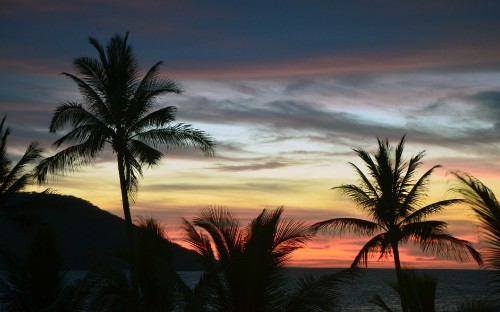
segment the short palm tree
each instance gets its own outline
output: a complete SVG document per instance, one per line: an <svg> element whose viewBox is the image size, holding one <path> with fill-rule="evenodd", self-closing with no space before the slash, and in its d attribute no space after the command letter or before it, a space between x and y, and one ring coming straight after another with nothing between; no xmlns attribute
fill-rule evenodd
<svg viewBox="0 0 500 312"><path fill-rule="evenodd" d="M486 266L494 270L496 276L492 281L494 288L494 292L500 293L500 262L500 204L492 190L485 185L478 179L468 174L460 172L454 172L453 175L459 180L460 186L452 189L462 195L466 203L470 205L478 220L483 232L484 241L486 245L483 252Z"/></svg>
<svg viewBox="0 0 500 312"><path fill-rule="evenodd" d="M57 147L68 144L71 146L42 161L38 167L38 182L45 182L48 174L64 173L88 164L98 156L108 144L116 155L123 208L129 240L132 241L132 220L129 206L138 189L138 178L142 176L142 166L157 166L163 154L156 148L163 146L167 148L192 147L202 150L207 156L213 155L215 144L212 138L204 132L193 128L187 124L174 124L176 108L171 106L156 109L159 96L170 93L181 93L181 89L175 81L159 77L160 61L152 66L141 79L139 69L132 47L127 43L128 33L124 36L116 35L111 38L105 49L95 38L89 38L89 42L97 50L98 58L78 57L72 63L78 74L62 73L76 83L83 98L83 103L67 102L57 107L53 116L49 130L54 133L68 126L72 129L53 143Z"/></svg>
<svg viewBox="0 0 500 312"><path fill-rule="evenodd" d="M338 285L346 280L347 273L333 274L318 278L308 276L300 279L295 290L288 282L286 266L292 252L304 246L312 237L313 232L301 222L282 220L283 207L272 211L264 210L245 228L240 227L238 219L229 211L223 208L210 208L202 211L191 223L184 219L184 228L187 240L194 249L201 255L204 262L205 272L194 290L195 308L187 311L221 311L333 311L338 293Z"/></svg>
<svg viewBox="0 0 500 312"><path fill-rule="evenodd" d="M3 311L45 311L56 304L62 294L65 282L62 267L63 261L55 233L51 225L46 223L39 223L30 238L27 255L24 261L18 259L14 252L9 250L2 250L0 261L0 268L2 272L0 279L0 305Z"/></svg>
<svg viewBox="0 0 500 312"><path fill-rule="evenodd" d="M437 285L437 279L426 272L422 273L408 269L404 269L403 272L402 278L403 283L399 284L395 283L388 283L391 288L395 290L406 304L408 312L435 312L435 300ZM381 296L377 294L373 298L371 302L380 307L385 311L390 312L394 312L384 301Z"/></svg>
<svg viewBox="0 0 500 312"><path fill-rule="evenodd" d="M60 305L66 307L70 311L97 311L101 312L110 311L178 311L182 310L191 292L187 285L181 279L171 264L171 255L170 248L163 226L153 219L139 219L137 226L137 241L134 246L136 252L127 251L121 254L123 260L129 263L130 272L117 270L105 264L97 265L88 272L85 277L67 288Z"/></svg>
<svg viewBox="0 0 500 312"><path fill-rule="evenodd" d="M446 231L447 223L442 221L424 220L429 216L442 211L445 207L461 201L457 199L448 199L422 206L427 190L427 184L432 173L438 166L433 166L417 179L417 169L421 166L424 155L423 151L412 157L407 162L403 157L405 136L394 149L387 140L378 139L378 151L373 155L362 149L353 149L364 162L368 171L367 175L356 164L350 163L360 180L358 185L352 184L345 184L334 188L354 201L358 207L372 219L366 220L355 218L336 218L316 223L312 226L317 230L325 230L340 234L351 232L372 237L361 249L353 260L352 267L368 264L368 254L373 253L380 253L379 259L392 254L398 279L398 283L401 284L402 276L399 248L401 244L411 241L419 245L423 251L428 251L440 256L452 257L458 260L468 260L471 256L478 264L482 262L480 254L473 248L470 242L456 238Z"/></svg>
<svg viewBox="0 0 500 312"><path fill-rule="evenodd" d="M29 145L24 154L16 164L12 166L13 162L9 159L9 155L7 153L7 139L11 132L8 127L4 129L6 117L5 115L0 123L0 206L3 206L8 199L15 193L23 189L36 178L33 173L26 170L27 166L31 165L42 156L43 150L38 142L33 142Z"/></svg>

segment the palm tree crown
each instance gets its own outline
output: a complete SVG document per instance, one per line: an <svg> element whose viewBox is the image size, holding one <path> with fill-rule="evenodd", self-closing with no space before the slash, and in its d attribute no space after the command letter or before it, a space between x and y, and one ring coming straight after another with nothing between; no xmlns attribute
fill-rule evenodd
<svg viewBox="0 0 500 312"><path fill-rule="evenodd" d="M168 93L181 93L181 89L175 81L159 77L160 61L152 66L141 79L138 65L131 46L127 43L128 33L124 36L116 35L111 38L105 48L94 38L89 39L90 44L96 49L99 58L80 57L72 61L77 74L62 73L76 83L83 98L83 103L67 102L56 107L50 126L50 132L54 133L68 126L72 129L53 143L57 148L68 143L69 147L42 161L38 167L39 182L45 181L48 174L56 174L81 167L88 164L98 156L108 144L117 158L124 213L130 232L132 228L129 203L138 190L138 178L142 176L142 167L158 165L162 155L157 147L176 148L193 147L201 150L208 156L213 155L215 144L212 138L204 132L193 128L187 124L174 124L176 108L171 106L156 109L158 97Z"/></svg>
<svg viewBox="0 0 500 312"><path fill-rule="evenodd" d="M28 184L32 182L35 177L33 172L27 172L26 167L33 163L42 156L43 150L38 142L32 142L28 147L19 161L14 166L7 153L7 139L11 132L9 128L4 128L6 117L5 115L0 123L0 207L4 204L11 195L25 188Z"/></svg>
<svg viewBox="0 0 500 312"><path fill-rule="evenodd" d="M500 293L500 273L498 273L500 268L500 204L492 190L485 185L478 179L468 174L460 172L453 173L458 180L460 185L452 190L463 196L466 203L470 205L479 222L479 226L482 228L483 232L484 241L486 245L483 251L486 265L495 270L496 274L492 282L494 285L494 292Z"/></svg>
<svg viewBox="0 0 500 312"><path fill-rule="evenodd" d="M442 211L445 207L461 201L457 199L448 199L429 204L423 205L429 179L434 170L440 166L433 166L417 179L417 169L422 165L423 151L407 160L403 158L405 136L394 149L388 142L378 139L378 151L374 154L370 154L362 149L353 149L364 162L368 171L367 175L356 164L350 163L360 180L358 185L352 184L346 184L334 188L354 201L358 207L369 216L372 220L365 220L354 218L336 218L316 223L315 229L330 230L341 234L347 231L365 235L374 235L362 248L354 259L352 266L356 266L368 263L368 255L373 252L380 253L380 259L392 253L399 278L401 271L401 267L398 248L400 244L411 241L419 245L423 251L428 251L440 256L452 257L458 260L468 260L471 256L476 262L481 263L481 255L472 247L470 242L456 238L446 231L447 223L433 220L424 220L429 216Z"/></svg>
<svg viewBox="0 0 500 312"><path fill-rule="evenodd" d="M184 220L184 228L188 241L203 258L207 272L207 279L212 280L215 285L214 290L214 304L224 311L259 311L272 310L282 298L278 294L282 293L285 279L283 268L292 251L300 247L311 238L312 233L300 222L280 224L281 215L284 209L278 209L273 212L265 210L249 224L246 230L242 230L237 220L229 210L212 208L202 211L199 217L195 218L192 223ZM197 232L195 226L204 229L207 234ZM222 275L217 267L217 258L221 263ZM210 241L209 236L214 244L213 249Z"/></svg>
<svg viewBox="0 0 500 312"><path fill-rule="evenodd" d="M246 228L242 228L232 213L224 208L210 208L205 210L191 222L184 220L183 227L186 233L187 240L204 261L205 272L194 290L194 296L198 298L197 307L207 311L332 311L338 295L338 285L346 281L349 274L345 272L327 275L320 278L315 278L310 276L300 279L296 288L292 289L288 283L285 267L293 251L303 247L312 237L312 231L301 222L282 220L283 207L273 211L263 210Z"/></svg>

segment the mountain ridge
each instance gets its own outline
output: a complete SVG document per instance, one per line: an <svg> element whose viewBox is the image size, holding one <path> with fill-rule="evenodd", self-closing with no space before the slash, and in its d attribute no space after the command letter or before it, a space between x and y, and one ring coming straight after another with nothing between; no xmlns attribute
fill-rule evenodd
<svg viewBox="0 0 500 312"><path fill-rule="evenodd" d="M64 259L64 266L66 270L87 270L97 263L105 262L117 267L126 267L126 263L115 255L125 249L127 242L125 222L122 218L102 209L83 199L68 195L31 193L19 193L5 205L3 209L14 209L16 213L23 214L36 219L41 222L52 224ZM10 219L0 217L0 248L11 251L19 257L24 257L26 252L29 239L27 233ZM201 270L201 263L196 253L170 241L172 256L172 266L179 271Z"/></svg>

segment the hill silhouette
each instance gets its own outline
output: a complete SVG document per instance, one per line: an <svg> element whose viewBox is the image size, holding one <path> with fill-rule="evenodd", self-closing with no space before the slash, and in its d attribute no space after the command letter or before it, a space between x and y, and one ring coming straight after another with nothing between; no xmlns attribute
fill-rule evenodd
<svg viewBox="0 0 500 312"><path fill-rule="evenodd" d="M52 224L56 233L63 256L66 270L87 270L97 263L104 261L116 267L125 267L125 263L115 255L126 248L127 240L124 220L82 199L72 196L53 194L42 195L34 193L20 193L8 202L7 209L14 209L28 215L32 216L40 221ZM0 218L0 248L6 248L21 257L25 256L29 234L11 220L6 218ZM197 254L174 243L169 243L171 248L173 265L176 270L202 270Z"/></svg>

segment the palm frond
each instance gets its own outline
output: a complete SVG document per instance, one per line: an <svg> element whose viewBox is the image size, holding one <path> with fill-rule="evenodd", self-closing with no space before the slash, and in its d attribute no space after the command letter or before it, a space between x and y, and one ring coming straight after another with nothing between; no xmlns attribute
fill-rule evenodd
<svg viewBox="0 0 500 312"><path fill-rule="evenodd" d="M89 37L88 40L91 45L95 48L98 53L99 57L99 59L104 68L107 68L109 64L107 59L105 50L103 46L94 38L93 37Z"/></svg>
<svg viewBox="0 0 500 312"><path fill-rule="evenodd" d="M394 312L394 310L389 307L382 298L379 294L375 294L371 300L369 301L372 303L383 309L384 311L389 312Z"/></svg>
<svg viewBox="0 0 500 312"><path fill-rule="evenodd" d="M466 173L460 172L451 172L458 180L460 185L451 189L464 197L464 201L471 206L471 208L479 222L479 225L482 230L483 239L486 244L484 251L484 258L486 266L495 269L500 269L500 205L493 191L485 185L478 179ZM495 278L491 282L495 285L494 292L500 293L500 274L495 274Z"/></svg>
<svg viewBox="0 0 500 312"><path fill-rule="evenodd" d="M135 83L136 87L132 98L131 99L131 105L127 113L126 121L131 122L127 125L131 127L140 119L152 109L155 104L154 99L163 94L170 93L179 94L183 92L178 83L170 79L160 78L159 75L159 68L162 62L158 62L151 67L140 82Z"/></svg>
<svg viewBox="0 0 500 312"><path fill-rule="evenodd" d="M239 253L242 247L242 235L238 220L233 215L230 211L222 207L208 207L200 212L199 216L193 219L193 224L203 229L208 232L213 241L217 251L218 259L223 262L229 262L233 254Z"/></svg>
<svg viewBox="0 0 500 312"><path fill-rule="evenodd" d="M83 125L73 129L66 134L62 136L53 143L54 146L58 147L63 144L70 143L93 142L94 145L99 146L104 146L114 136L113 132L106 128L103 129L98 126L92 125Z"/></svg>
<svg viewBox="0 0 500 312"><path fill-rule="evenodd" d="M207 156L213 156L215 152L215 141L205 132L193 128L189 125L183 124L177 124L177 125L159 129L154 129L136 134L135 138L155 147L161 145L165 146L169 150L173 148L186 148L193 147L202 151Z"/></svg>
<svg viewBox="0 0 500 312"><path fill-rule="evenodd" d="M139 163L130 150L126 149L123 153L123 159L125 171L125 183L127 191L128 198L132 201L134 201L137 195L139 188L139 177L142 177L143 173L141 163Z"/></svg>
<svg viewBox="0 0 500 312"><path fill-rule="evenodd" d="M107 133L108 132L112 132L106 124L105 124L90 112L85 109L81 104L73 102L68 102L62 104L57 107L52 118L51 123L49 127L50 132L54 133L59 130L67 126L74 128L78 128L82 126L94 126L96 130ZM60 144L56 144L57 148ZM81 129L87 129L86 127Z"/></svg>
<svg viewBox="0 0 500 312"><path fill-rule="evenodd" d="M159 164L160 161L163 154L159 151L147 145L140 141L136 140L130 140L128 149L129 149L131 155L136 159L137 159L139 164L146 164L151 167L152 166Z"/></svg>
<svg viewBox="0 0 500 312"><path fill-rule="evenodd" d="M479 252L475 250L470 242L466 240L459 239L447 233L443 233L439 231L433 232L422 235L417 234L414 237L416 241L420 246L424 252L431 252L431 253L441 257L450 258L460 261L464 261L475 260L480 266L483 263L482 256Z"/></svg>
<svg viewBox="0 0 500 312"><path fill-rule="evenodd" d="M0 123L0 157L0 178L3 179L7 176L10 171L10 167L12 162L8 157L7 152L7 139L10 134L10 129L7 127L4 131L4 126L6 118L5 114Z"/></svg>
<svg viewBox="0 0 500 312"><path fill-rule="evenodd" d="M194 291L197 292L209 293L214 295L206 302L199 302L197 297L192 304L188 303L188 308L194 305L203 304L210 312L212 308L216 308L216 311L221 310L230 306L229 292L227 282L227 277L219 272L219 263L211 244L209 238L206 234L196 231L195 225L183 218L182 221L183 223L182 228L185 234L184 238L197 253L202 256L202 260L205 270L203 277L198 283L198 289Z"/></svg>
<svg viewBox="0 0 500 312"><path fill-rule="evenodd" d="M361 171L361 169L354 164L350 162L348 164L354 169L360 179L362 183L362 186L358 188L363 191L362 192L366 194L368 198L372 198L374 200L378 200L379 198L379 194L378 194L376 189L365 174Z"/></svg>
<svg viewBox="0 0 500 312"><path fill-rule="evenodd" d="M315 233L310 229L312 228L306 226L304 222L289 220L278 219L275 231L273 246L272 250L283 259L287 259L289 254L294 251L298 249L302 248L311 240Z"/></svg>
<svg viewBox="0 0 500 312"><path fill-rule="evenodd" d="M364 236L371 235L377 231L383 229L379 224L371 221L361 219L353 218L335 218L315 223L311 226L316 231L320 230L337 234L341 236L345 233L352 233L359 234Z"/></svg>
<svg viewBox="0 0 500 312"><path fill-rule="evenodd" d="M375 236L368 241L361 249L356 256L351 265L351 268L355 268L364 265L367 267L368 263L368 257L370 253L374 253L383 249L386 250L392 250L389 248L387 248L388 243L386 239L386 233L382 233ZM380 258L386 255L381 253Z"/></svg>
<svg viewBox="0 0 500 312"><path fill-rule="evenodd" d="M374 216L376 204L381 199L377 197L373 197L362 188L356 185L350 184L344 184L331 189L340 191L340 193L346 196L356 203L357 207L364 211L368 212L370 216Z"/></svg>
<svg viewBox="0 0 500 312"><path fill-rule="evenodd" d="M175 113L177 112L177 108L172 106L167 106L169 107L162 108L158 110L154 111L143 117L130 126L129 135L133 138L136 133L140 133L142 131L149 130L152 128L164 127L174 121L175 121Z"/></svg>
<svg viewBox="0 0 500 312"><path fill-rule="evenodd" d="M210 268L210 271L216 271L216 263L217 259L211 245L207 235L204 234L197 231L194 225L190 222L183 218L182 219L182 229L184 233L184 239L194 250L196 252L201 255L207 269Z"/></svg>
<svg viewBox="0 0 500 312"><path fill-rule="evenodd" d="M492 245L500 245L500 205L493 191L477 179L465 173L453 172L452 174L460 181L460 187L455 187L452 190L462 195L466 203L470 205L476 216L482 229L488 238L487 242Z"/></svg>
<svg viewBox="0 0 500 312"><path fill-rule="evenodd" d="M42 157L43 149L39 142L32 142L28 147L22 157L4 178L0 185L0 193L4 192L16 192L24 188L33 178L32 174L28 173L25 173L25 168L32 163L38 159Z"/></svg>
<svg viewBox="0 0 500 312"><path fill-rule="evenodd" d="M44 159L36 166L35 171L39 183L44 183L47 179L49 174L60 174L69 171L73 171L81 167L90 163L97 155L100 151L102 147L96 146L94 142L84 142L84 143L72 146L69 147L62 151Z"/></svg>
<svg viewBox="0 0 500 312"><path fill-rule="evenodd" d="M415 222L419 222L427 217L442 211L447 207L451 205L456 204L463 202L461 199L447 199L449 200L444 200L433 203L419 209L415 211L401 221L401 225L405 224L409 224Z"/></svg>
<svg viewBox="0 0 500 312"><path fill-rule="evenodd" d="M107 119L106 117L110 117L108 108L106 104L106 94L108 87L108 80L105 74L105 69L99 61L93 58L87 57L80 57L73 60L73 65L81 77L78 77L69 73L63 72L62 74L72 79L77 84L82 95L90 110L95 114L102 118Z"/></svg>
<svg viewBox="0 0 500 312"><path fill-rule="evenodd" d="M358 148L359 149L353 149L353 150L358 156L360 158L363 160L366 166L371 177L375 179L375 182L380 174L379 169L379 168L372 158L368 152L362 149Z"/></svg>
<svg viewBox="0 0 500 312"><path fill-rule="evenodd" d="M287 304L284 311L291 312L298 312L305 311L312 312L335 311L341 311L339 303L343 286L352 281L356 274L355 270L350 269L323 275L318 277L308 274L300 278L297 282L297 288L293 290L292 294L290 295L291 299Z"/></svg>
<svg viewBox="0 0 500 312"><path fill-rule="evenodd" d="M437 279L427 273L419 274L412 270L404 269L400 275L401 277L398 283L389 282L388 285L398 293L405 306L405 310L413 312L435 312L435 300L437 284ZM389 307L383 300L380 295L376 294L370 301L388 312L393 312L394 310Z"/></svg>
<svg viewBox="0 0 500 312"><path fill-rule="evenodd" d="M404 200L401 206L401 210L400 214L404 217L409 213L413 212L422 202L422 198L423 198L427 190L426 186L429 181L431 175L435 169L440 167L440 165L435 165L424 173L418 180L417 182L413 184L411 188L407 194L404 194Z"/></svg>

